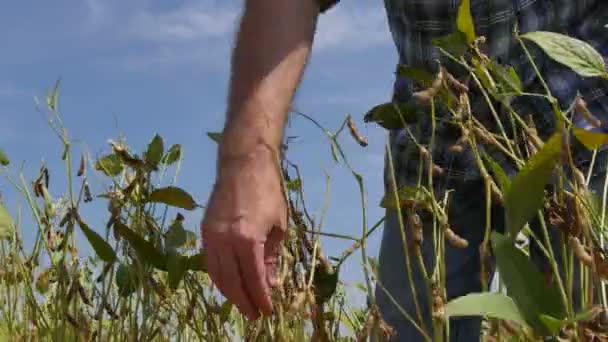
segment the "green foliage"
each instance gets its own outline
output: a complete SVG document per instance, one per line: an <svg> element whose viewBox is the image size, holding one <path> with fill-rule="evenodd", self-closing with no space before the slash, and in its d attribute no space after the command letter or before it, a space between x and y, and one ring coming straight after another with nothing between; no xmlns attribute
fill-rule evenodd
<svg viewBox="0 0 608 342"><path fill-rule="evenodd" d="M100 259L106 262L111 263L115 262L117 258L116 254L113 249L102 237L89 227L86 223L81 220L78 220L78 223L82 231L93 248Z"/></svg>
<svg viewBox="0 0 608 342"><path fill-rule="evenodd" d="M545 325L540 318L540 315L548 315L552 317L565 318L566 313L561 301L560 291L556 283L547 284L543 276L525 254L515 246L512 239L506 237L499 233L495 232L491 235L492 248L496 256L496 261L501 278L508 290L508 294L515 302L526 321L537 333L544 334L550 333Z"/></svg>
<svg viewBox="0 0 608 342"><path fill-rule="evenodd" d="M364 118L364 122L374 122L387 129L392 129L401 128L408 124L416 123L421 114L421 108L419 105L411 103L395 103L391 102L378 105L374 107L365 114Z"/></svg>
<svg viewBox="0 0 608 342"><path fill-rule="evenodd" d="M111 177L119 175L123 171L123 167L122 163L120 159L117 155L113 154L109 154L100 158L97 162L96 169L103 172L107 176L111 176Z"/></svg>
<svg viewBox="0 0 608 342"><path fill-rule="evenodd" d="M132 266L127 265L123 263L120 263L117 269L115 277L115 282L120 296L127 297L134 293L139 288L138 284L137 275L133 271Z"/></svg>
<svg viewBox="0 0 608 342"><path fill-rule="evenodd" d="M556 61L571 68L573 71L584 77L597 77L608 78L608 73L606 72L604 59L592 46L585 42L559 33L538 31L524 34L521 37L532 41L540 46L546 54Z"/></svg>
<svg viewBox="0 0 608 342"><path fill-rule="evenodd" d="M550 179L559 160L561 150L562 140L561 134L555 133L518 173L512 180L509 190L506 194L505 199L505 207L507 215L507 224L510 235L515 238L524 225L534 217L542 206L545 193L545 188Z"/></svg>
<svg viewBox="0 0 608 342"><path fill-rule="evenodd" d="M154 246L152 242L148 241L121 222L116 222L115 226L120 233L120 236L129 242L129 246L133 248L142 260L150 264L160 270L167 271L167 257L164 253Z"/></svg>
<svg viewBox="0 0 608 342"><path fill-rule="evenodd" d="M197 208L197 205L192 196L184 190L180 188L172 186L161 188L156 190L151 193L148 199L149 202L166 204L170 206L177 207L188 210L193 210Z"/></svg>
<svg viewBox="0 0 608 342"><path fill-rule="evenodd" d="M527 324L516 304L511 298L503 294L497 293L475 293L453 299L452 301L448 302L445 308L446 317L459 317L482 316L512 321L520 324L524 326Z"/></svg>
<svg viewBox="0 0 608 342"><path fill-rule="evenodd" d="M1 149L0 150L0 165L4 166L8 166L10 163L10 161L7 156L5 152Z"/></svg>
<svg viewBox="0 0 608 342"><path fill-rule="evenodd" d="M170 147L165 155L162 160L162 163L169 165L173 164L181 158L182 153L181 149L181 145L177 144L175 144Z"/></svg>
<svg viewBox="0 0 608 342"><path fill-rule="evenodd" d="M222 134L221 132L207 132L208 137L215 142L219 144L221 142Z"/></svg>
<svg viewBox="0 0 608 342"><path fill-rule="evenodd" d="M470 0L462 0L459 7L457 19L457 25L458 31L462 32L466 37L466 41L469 45L475 41L476 37L473 18L471 14L470 5Z"/></svg>
<svg viewBox="0 0 608 342"><path fill-rule="evenodd" d="M459 57L464 55L468 49L467 42L467 37L465 33L457 31L443 37L437 38L432 40L432 44L444 50L448 53L455 57Z"/></svg>
<svg viewBox="0 0 608 342"><path fill-rule="evenodd" d="M164 153L164 145L162 137L156 135L149 144L145 154L145 160L149 167L154 168L160 163Z"/></svg>

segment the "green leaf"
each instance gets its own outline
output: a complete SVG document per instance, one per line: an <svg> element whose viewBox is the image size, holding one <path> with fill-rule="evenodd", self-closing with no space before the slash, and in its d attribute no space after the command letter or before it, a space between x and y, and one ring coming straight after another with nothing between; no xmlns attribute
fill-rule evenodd
<svg viewBox="0 0 608 342"><path fill-rule="evenodd" d="M556 282L549 284L546 283L543 276L525 254L513 244L513 240L497 232L493 232L491 236L492 248L495 254L498 270L511 298L514 300L523 316L526 320L540 335L550 333L540 318L541 314L549 315L558 318L564 318L566 314L562 304L560 292Z"/></svg>
<svg viewBox="0 0 608 342"><path fill-rule="evenodd" d="M512 92L517 94L521 94L523 90L523 86L521 81L514 68L512 67L504 67L500 65L493 59L488 64L489 69L493 75L495 80L497 80L500 85L503 92Z"/></svg>
<svg viewBox="0 0 608 342"><path fill-rule="evenodd" d="M148 165L154 168L159 164L163 156L164 150L164 145L162 137L158 135L156 135L149 144L147 150L145 154L145 160Z"/></svg>
<svg viewBox="0 0 608 342"><path fill-rule="evenodd" d="M0 239L4 239L8 240L11 239L15 231L15 225L13 220L10 214L4 205L0 201Z"/></svg>
<svg viewBox="0 0 608 342"><path fill-rule="evenodd" d="M423 207L430 203L430 197L423 190L419 188L415 188L407 186L402 186L397 192L400 207L414 207L412 206ZM381 200L380 205L382 208L389 209L396 209L397 205L393 191L388 191Z"/></svg>
<svg viewBox="0 0 608 342"><path fill-rule="evenodd" d="M364 115L364 122L374 122L387 129L392 129L403 128L405 124L411 124L416 122L420 116L421 108L419 105L408 103L398 103L390 102L375 106Z"/></svg>
<svg viewBox="0 0 608 342"><path fill-rule="evenodd" d="M544 145L527 163L512 180L511 185L505 197L505 205L508 230L513 238L517 235L524 225L534 217L542 206L545 187L553 173L555 166L559 160L561 148L562 138L561 134L555 133Z"/></svg>
<svg viewBox="0 0 608 342"><path fill-rule="evenodd" d="M162 203L170 206L177 207L188 210L193 210L198 206L192 197L192 196L182 189L177 187L169 186L170 187L161 188L156 190L151 193L148 200L155 203Z"/></svg>
<svg viewBox="0 0 608 342"><path fill-rule="evenodd" d="M183 246L187 241L187 234L182 224L181 220L174 220L171 224L168 230L165 235L165 245L168 250L174 250Z"/></svg>
<svg viewBox="0 0 608 342"><path fill-rule="evenodd" d="M167 258L165 254L155 247L152 243L148 241L119 221L115 223L116 227L120 233L120 236L130 243L129 244L136 252L142 260L152 265L158 269L165 271L167 270Z"/></svg>
<svg viewBox="0 0 608 342"><path fill-rule="evenodd" d="M206 254L204 252L190 256L186 258L186 267L188 270L197 271L207 272L207 263Z"/></svg>
<svg viewBox="0 0 608 342"><path fill-rule="evenodd" d="M121 263L118 268L115 275L115 283L118 289L118 294L123 297L128 297L137 290L138 286L137 276L132 272L132 268L128 265Z"/></svg>
<svg viewBox="0 0 608 342"><path fill-rule="evenodd" d="M475 41L476 36L473 19L470 8L470 0L462 0L458 11L457 22L457 27L459 31L465 34L467 43L471 43Z"/></svg>
<svg viewBox="0 0 608 342"><path fill-rule="evenodd" d="M181 145L177 144L173 144L169 149L163 158L162 162L167 165L170 165L174 163L181 158L182 151L181 150Z"/></svg>
<svg viewBox="0 0 608 342"><path fill-rule="evenodd" d="M508 192L511 184L511 181L502 167L502 166L492 159L491 157L484 153L482 156L485 161L490 167L492 173L498 185L503 192L506 193Z"/></svg>
<svg viewBox="0 0 608 342"><path fill-rule="evenodd" d="M423 68L418 67L404 66L400 66L398 70L399 75L405 77L410 78L416 81L426 88L431 87L434 80L435 80L435 76L427 70Z"/></svg>
<svg viewBox="0 0 608 342"><path fill-rule="evenodd" d="M111 246L102 237L89 227L86 223L81 220L78 220L79 225L85 236L101 260L110 263L114 262L117 258L116 254Z"/></svg>
<svg viewBox="0 0 608 342"><path fill-rule="evenodd" d="M1 148L0 150L0 165L4 166L8 166L10 163L10 161L5 153Z"/></svg>
<svg viewBox="0 0 608 342"><path fill-rule="evenodd" d="M330 299L336 291L338 280L339 269L331 266L332 265L324 265L323 263L319 263L316 265L315 272L313 282L314 283L315 291L316 302L319 304L324 303Z"/></svg>
<svg viewBox="0 0 608 342"><path fill-rule="evenodd" d="M521 37L532 41L541 47L544 52L557 62L567 66L580 75L584 77L606 77L605 63L601 55L589 44L580 40L559 33L542 31L538 31L525 34Z"/></svg>
<svg viewBox="0 0 608 342"><path fill-rule="evenodd" d="M550 335L554 335L558 333L562 327L567 321L563 321L550 316L548 315L542 314L538 317L545 326L550 334Z"/></svg>
<svg viewBox="0 0 608 342"><path fill-rule="evenodd" d="M215 142L219 144L221 141L222 136L222 132L207 132L208 137Z"/></svg>
<svg viewBox="0 0 608 342"><path fill-rule="evenodd" d="M224 323L229 319L233 308L233 304L229 301L225 301L221 306L219 310L219 314L220 322Z"/></svg>
<svg viewBox="0 0 608 342"><path fill-rule="evenodd" d="M526 322L517 306L512 298L500 293L475 293L464 296L455 298L446 304L445 309L445 313L447 317L471 316L484 316L499 319L512 321L526 326Z"/></svg>
<svg viewBox="0 0 608 342"><path fill-rule="evenodd" d="M106 176L113 177L118 175L123 171L123 166L121 161L119 157L114 154L111 154L104 156L97 161L96 165L96 169L103 172Z"/></svg>
<svg viewBox="0 0 608 342"><path fill-rule="evenodd" d="M56 82L52 93L49 93L47 89L47 94L46 99L47 105L52 112L55 112L57 108L58 98L58 93L60 82L60 80L57 80Z"/></svg>
<svg viewBox="0 0 608 342"><path fill-rule="evenodd" d="M299 178L292 180L287 183L287 188L292 191L299 191L301 187L301 179Z"/></svg>
<svg viewBox="0 0 608 342"><path fill-rule="evenodd" d="M587 149L591 150L595 150L608 142L608 134L605 133L589 131L575 126L572 127L573 134Z"/></svg>
<svg viewBox="0 0 608 342"><path fill-rule="evenodd" d="M174 252L170 252L168 256L167 267L168 265L168 282L169 288L174 290L178 288L181 281L187 269L186 258Z"/></svg>
<svg viewBox="0 0 608 342"><path fill-rule="evenodd" d="M433 45L443 49L448 53L455 57L459 57L463 56L466 52L468 48L467 41L467 37L465 33L458 31L450 34L439 38L433 39L432 42Z"/></svg>
<svg viewBox="0 0 608 342"><path fill-rule="evenodd" d="M354 286L362 292L366 294L368 293L368 291L365 285L362 284L358 282L354 283Z"/></svg>

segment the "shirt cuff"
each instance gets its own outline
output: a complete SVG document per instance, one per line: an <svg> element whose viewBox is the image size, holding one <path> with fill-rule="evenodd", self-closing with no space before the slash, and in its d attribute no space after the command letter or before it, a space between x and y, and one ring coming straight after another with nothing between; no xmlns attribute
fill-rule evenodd
<svg viewBox="0 0 608 342"><path fill-rule="evenodd" d="M341 0L316 0L319 2L320 8L320 13L322 13L328 10L337 4Z"/></svg>

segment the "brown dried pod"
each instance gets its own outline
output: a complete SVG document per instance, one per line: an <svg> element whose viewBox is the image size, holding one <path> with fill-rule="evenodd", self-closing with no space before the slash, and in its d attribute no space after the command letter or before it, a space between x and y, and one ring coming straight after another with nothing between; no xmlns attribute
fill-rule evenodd
<svg viewBox="0 0 608 342"><path fill-rule="evenodd" d="M577 258L580 261L585 265L591 268L595 267L594 266L594 260L593 256L589 253L588 252L577 237L571 237L570 240L574 254Z"/></svg>
<svg viewBox="0 0 608 342"><path fill-rule="evenodd" d="M78 178L79 177L83 176L85 171L85 167L86 163L85 164L85 159L84 152L81 156L81 158L79 168L77 174Z"/></svg>
<svg viewBox="0 0 608 342"><path fill-rule="evenodd" d="M445 71L441 67L437 75L430 88L425 89L414 93L413 96L419 102L423 104L429 104L434 97L438 94L445 81Z"/></svg>
<svg viewBox="0 0 608 342"><path fill-rule="evenodd" d="M446 228L444 234L447 241L454 247L461 249L467 248L469 244L467 240L461 237L455 233L450 227Z"/></svg>
<svg viewBox="0 0 608 342"><path fill-rule="evenodd" d="M589 124L596 128L601 128L602 124L600 120L593 115L589 110L586 103L581 97L577 97L575 101L575 108Z"/></svg>
<svg viewBox="0 0 608 342"><path fill-rule="evenodd" d="M461 93L467 93L469 90L469 88L458 80L452 75L445 70L444 67L440 67L443 69L447 83L458 92Z"/></svg>
<svg viewBox="0 0 608 342"><path fill-rule="evenodd" d="M361 147L365 147L368 146L368 139L361 134L358 130L353 121L351 116L349 114L347 117L347 125L349 129L351 135L355 140Z"/></svg>
<svg viewBox="0 0 608 342"><path fill-rule="evenodd" d="M572 170L573 174L573 179L578 188L585 188L586 186L586 178L582 172L578 169L575 167L574 166Z"/></svg>
<svg viewBox="0 0 608 342"><path fill-rule="evenodd" d="M449 151L453 153L459 154L463 152L464 148L461 144L460 144L457 143L451 146L450 145Z"/></svg>
<svg viewBox="0 0 608 342"><path fill-rule="evenodd" d="M598 276L604 280L608 279L608 262L601 251L596 251L592 254L594 255L593 261L595 265L595 270Z"/></svg>
<svg viewBox="0 0 608 342"><path fill-rule="evenodd" d="M412 233L412 240L416 248L420 248L423 242L423 226L420 218L418 214L410 210L407 214L407 220L408 228Z"/></svg>

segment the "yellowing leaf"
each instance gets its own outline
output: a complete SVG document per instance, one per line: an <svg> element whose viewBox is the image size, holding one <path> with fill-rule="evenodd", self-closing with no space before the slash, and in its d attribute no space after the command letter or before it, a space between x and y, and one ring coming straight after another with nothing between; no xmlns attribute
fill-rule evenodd
<svg viewBox="0 0 608 342"><path fill-rule="evenodd" d="M467 43L471 43L475 40L476 36L473 18L471 14L470 5L470 0L462 0L459 8L457 20L457 27L459 31L465 34Z"/></svg>
<svg viewBox="0 0 608 342"><path fill-rule="evenodd" d="M541 47L544 52L557 62L567 66L580 75L584 77L607 77L604 60L600 53L586 42L570 37L566 35L553 32L539 31L532 32L522 35L522 38L529 39Z"/></svg>
<svg viewBox="0 0 608 342"><path fill-rule="evenodd" d="M589 131L578 127L574 127L572 128L574 136L588 149L593 150L597 149L608 142L608 134L604 133L596 132Z"/></svg>
<svg viewBox="0 0 608 342"><path fill-rule="evenodd" d="M171 206L177 207L188 210L193 210L198 206L192 197L192 196L182 189L177 187L170 186L164 188L158 189L152 192L149 197L149 202L162 203Z"/></svg>

